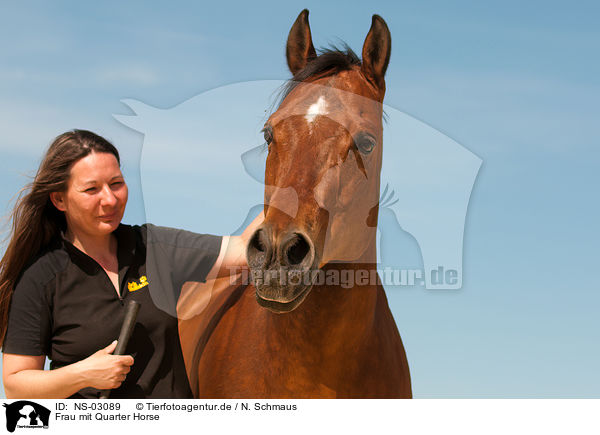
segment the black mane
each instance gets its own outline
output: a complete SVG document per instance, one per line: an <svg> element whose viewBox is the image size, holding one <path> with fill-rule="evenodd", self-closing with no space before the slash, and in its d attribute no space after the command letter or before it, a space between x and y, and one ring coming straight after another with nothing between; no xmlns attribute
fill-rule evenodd
<svg viewBox="0 0 600 435"><path fill-rule="evenodd" d="M319 50L319 55L315 58L307 63L305 67L299 71L289 80L282 86L279 95L278 107L281 103L298 84L307 80L312 77L316 76L325 77L333 75L345 70L349 70L354 66L361 66L361 61L356 54L347 44L343 43L343 47L339 48L334 46Z"/></svg>

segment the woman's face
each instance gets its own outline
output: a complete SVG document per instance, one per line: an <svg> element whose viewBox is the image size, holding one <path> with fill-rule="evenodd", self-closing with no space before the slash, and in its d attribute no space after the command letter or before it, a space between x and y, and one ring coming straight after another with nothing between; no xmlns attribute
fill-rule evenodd
<svg viewBox="0 0 600 435"><path fill-rule="evenodd" d="M94 152L78 161L72 166L66 192L59 192L51 194L51 200L57 208L65 213L67 224L67 234L68 238L95 237L109 235L118 227L123 216L128 197L128 190L115 155L108 153L98 153Z"/></svg>

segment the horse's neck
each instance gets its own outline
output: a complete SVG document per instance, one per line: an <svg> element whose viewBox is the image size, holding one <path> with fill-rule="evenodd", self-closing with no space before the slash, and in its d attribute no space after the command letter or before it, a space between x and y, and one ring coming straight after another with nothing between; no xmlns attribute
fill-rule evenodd
<svg viewBox="0 0 600 435"><path fill-rule="evenodd" d="M304 302L291 313L273 316L273 329L270 333L279 334L281 340L289 340L292 332L294 341L303 340L307 349L311 347L326 352L344 352L344 349L350 350L373 333L373 328L376 312L378 289L377 265L375 261L364 263L355 262L349 263L328 263L321 270L320 283L314 286ZM358 261L373 255L369 253ZM362 285L357 285L359 280Z"/></svg>
<svg viewBox="0 0 600 435"><path fill-rule="evenodd" d="M378 283L377 274L376 251L376 241L375 236L360 257L350 262L331 262L323 266L320 272L323 283L313 287L314 297L306 300L302 305L307 304L308 315L322 318L323 322L336 323L353 323L357 321L369 321L374 314Z"/></svg>

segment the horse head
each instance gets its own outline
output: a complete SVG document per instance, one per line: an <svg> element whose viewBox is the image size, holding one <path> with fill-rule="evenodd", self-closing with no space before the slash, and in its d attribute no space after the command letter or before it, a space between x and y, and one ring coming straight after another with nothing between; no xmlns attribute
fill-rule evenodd
<svg viewBox="0 0 600 435"><path fill-rule="evenodd" d="M362 61L350 50L326 50L318 56L313 45L308 19L308 10L300 13L289 33L286 50L287 62L293 77L283 90L283 98L277 110L268 119L263 129L268 149L265 176L265 220L251 237L246 251L259 304L275 312L289 312L298 307L313 288L315 272L328 263L339 262L376 263L375 247L379 192L379 177L382 160L382 104L385 92L384 77L390 57L391 39L387 25L381 17L374 15L362 51Z"/></svg>

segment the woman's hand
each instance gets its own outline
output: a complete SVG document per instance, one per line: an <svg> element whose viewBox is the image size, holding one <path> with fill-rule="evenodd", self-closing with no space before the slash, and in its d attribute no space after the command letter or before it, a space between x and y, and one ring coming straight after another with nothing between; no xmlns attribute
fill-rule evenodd
<svg viewBox="0 0 600 435"><path fill-rule="evenodd" d="M130 370L130 366L134 363L133 357L129 355L112 355L118 342L115 340L108 346L96 352L87 358L75 364L77 370L84 379L84 383L88 386L99 389L113 389L118 388L125 379Z"/></svg>
<svg viewBox="0 0 600 435"><path fill-rule="evenodd" d="M240 236L224 236L222 242L220 253L213 267L207 276L207 280L224 277L229 275L238 273L241 268L247 268L246 250L250 238L261 224L264 222L264 212L261 212L246 228Z"/></svg>
<svg viewBox="0 0 600 435"><path fill-rule="evenodd" d="M118 388L126 377L134 361L132 357L128 355L120 356L112 354L118 342L114 341L107 347L98 351L84 360L53 370L44 370L45 356L36 356L12 354L3 354L3 378L6 396L11 399L21 398L58 399L69 397L83 388L92 387L99 389L111 389Z"/></svg>

